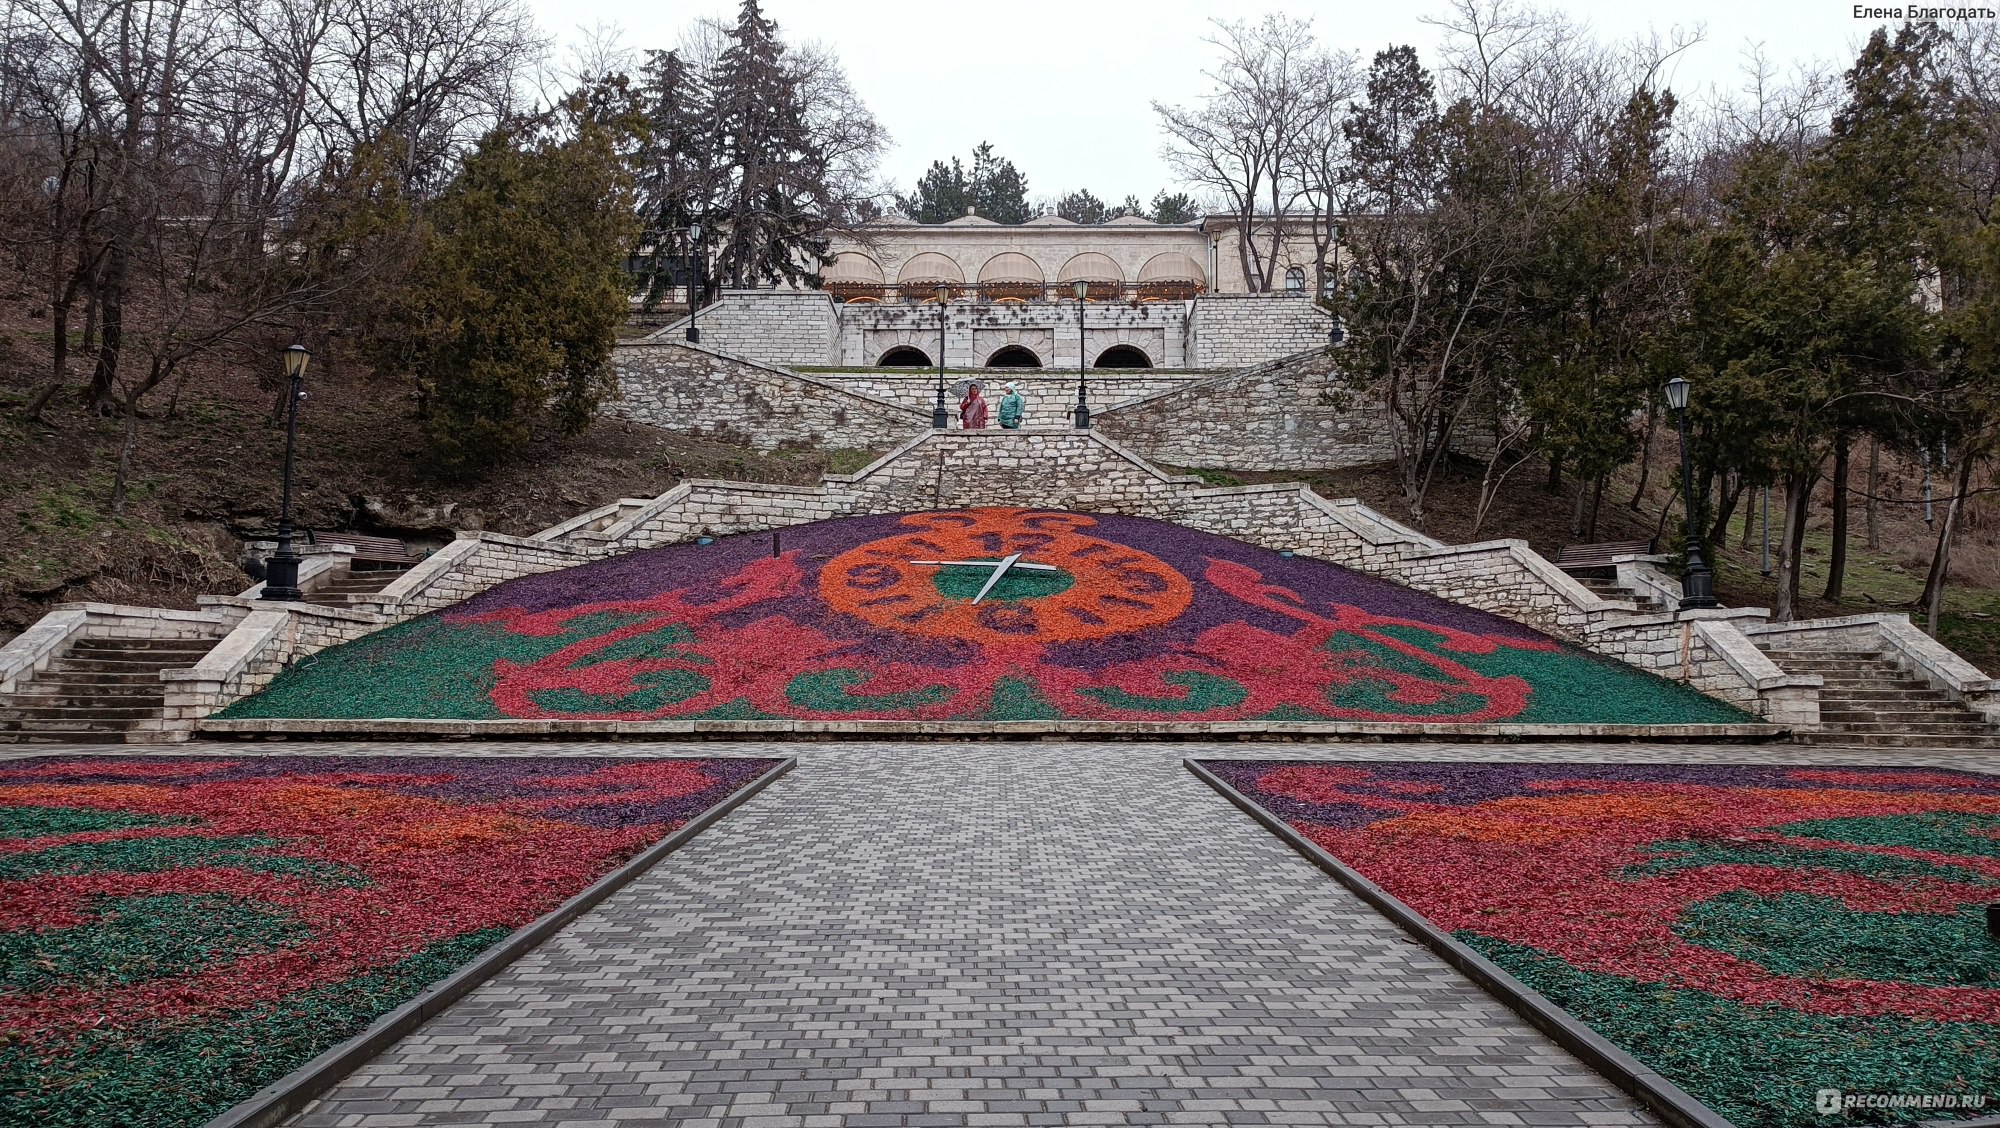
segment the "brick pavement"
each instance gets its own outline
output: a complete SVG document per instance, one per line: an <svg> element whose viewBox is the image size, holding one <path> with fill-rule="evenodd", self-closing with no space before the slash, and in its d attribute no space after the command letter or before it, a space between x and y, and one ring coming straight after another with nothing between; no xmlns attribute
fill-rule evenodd
<svg viewBox="0 0 2000 1128"><path fill-rule="evenodd" d="M1345 892L1180 768L1182 756L1619 760L1925 764L2000 771L1992 753L1894 754L1786 748L1200 745L323 745L290 744L172 751L524 754L801 753L799 769L341 1084L293 1123L301 1128L482 1124L768 1128L1046 1124L1639 1125L1656 1123L1603 1081Z"/></svg>

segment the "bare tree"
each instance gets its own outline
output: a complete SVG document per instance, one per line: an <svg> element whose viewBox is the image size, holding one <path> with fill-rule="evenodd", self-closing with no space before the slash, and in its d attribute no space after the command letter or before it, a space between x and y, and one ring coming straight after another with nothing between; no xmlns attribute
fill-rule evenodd
<svg viewBox="0 0 2000 1128"><path fill-rule="evenodd" d="M1245 286L1253 292L1270 291L1295 204L1306 191L1305 136L1319 124L1327 107L1313 96L1312 84L1326 62L1308 23L1272 13L1256 23L1215 21L1216 34L1208 40L1222 52L1222 62L1207 74L1216 87L1201 104L1191 109L1152 103L1168 139L1161 155L1186 183L1223 199L1235 222L1238 263Z"/></svg>

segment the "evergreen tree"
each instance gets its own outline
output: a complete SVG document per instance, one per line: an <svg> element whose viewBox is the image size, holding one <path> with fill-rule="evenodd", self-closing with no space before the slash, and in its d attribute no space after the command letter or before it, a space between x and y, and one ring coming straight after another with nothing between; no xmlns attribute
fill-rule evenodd
<svg viewBox="0 0 2000 1128"><path fill-rule="evenodd" d="M1192 197L1185 193L1169 193L1163 190L1156 194L1151 203L1151 217L1154 222L1164 224L1179 224L1195 222L1201 218L1201 214Z"/></svg>
<svg viewBox="0 0 2000 1128"><path fill-rule="evenodd" d="M1087 190L1078 190L1065 195L1058 200L1055 214L1079 224L1102 224L1107 218L1106 204Z"/></svg>
<svg viewBox="0 0 2000 1128"><path fill-rule="evenodd" d="M1012 225L1024 223L1033 216L1027 197L1027 181L1010 160L994 156L991 143L983 142L975 148L970 189L977 214L998 223Z"/></svg>
<svg viewBox="0 0 2000 1128"><path fill-rule="evenodd" d="M788 64L776 24L762 14L758 0L744 0L713 79L713 106L720 151L723 189L720 194L721 241L714 266L716 276L737 287L775 283L818 284L817 267L829 254L825 231L832 204L827 161L811 128L798 76Z"/></svg>
<svg viewBox="0 0 2000 1128"><path fill-rule="evenodd" d="M1114 219L1132 216L1147 217L1147 207L1134 195L1128 194L1120 204L1110 210L1107 215L1107 219Z"/></svg>
<svg viewBox="0 0 2000 1128"><path fill-rule="evenodd" d="M689 233L692 225L709 214L716 190L712 168L717 139L713 130L712 95L700 70L689 66L677 51L652 51L641 73L639 94L647 126L634 161L636 201L641 223L640 250L634 281L650 306L672 287L693 284L695 249Z"/></svg>
<svg viewBox="0 0 2000 1128"><path fill-rule="evenodd" d="M527 441L537 418L549 418L566 434L585 430L609 385L606 364L626 311L626 279L619 266L637 232L629 176L621 150L637 123L592 115L582 97L572 97L559 114L503 126L484 137L428 212L431 234L415 268L407 302L368 337L371 360L379 370L409 370L416 384L425 435L440 463L451 469L474 469L498 461Z"/></svg>
<svg viewBox="0 0 2000 1128"><path fill-rule="evenodd" d="M949 165L937 160L918 182L915 193L900 200L903 209L917 222L927 224L943 223L965 216L976 204L962 164L954 157Z"/></svg>
<svg viewBox="0 0 2000 1128"><path fill-rule="evenodd" d="M903 210L919 223L943 223L972 214L1003 224L1022 224L1034 216L1027 198L1027 181L1010 160L996 156L990 143L983 142L975 147L970 174L955 156L949 164L936 160L911 195L898 198Z"/></svg>

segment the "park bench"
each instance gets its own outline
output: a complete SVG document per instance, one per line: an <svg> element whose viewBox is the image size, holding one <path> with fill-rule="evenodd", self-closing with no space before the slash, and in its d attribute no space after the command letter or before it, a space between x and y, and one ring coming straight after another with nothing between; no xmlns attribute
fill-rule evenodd
<svg viewBox="0 0 2000 1128"><path fill-rule="evenodd" d="M1655 544L1651 540L1569 545L1561 549L1555 561L1558 567L1566 572L1585 571L1599 571L1611 568L1618 557L1653 555Z"/></svg>
<svg viewBox="0 0 2000 1128"><path fill-rule="evenodd" d="M375 565L394 568L406 568L419 562L422 558L411 553L403 542L394 538L366 536L343 532L307 532L309 544L348 545L355 549L350 559L350 570L354 570L354 565Z"/></svg>

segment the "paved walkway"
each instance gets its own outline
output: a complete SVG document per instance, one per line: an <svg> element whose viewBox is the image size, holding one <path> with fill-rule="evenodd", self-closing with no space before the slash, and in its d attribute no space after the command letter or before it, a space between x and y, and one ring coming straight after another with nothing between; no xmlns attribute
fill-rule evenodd
<svg viewBox="0 0 2000 1128"><path fill-rule="evenodd" d="M265 750L525 754L801 754L800 768L352 1077L293 1123L304 1128L462 1124L743 1126L1242 1124L1307 1125L1643 1125L1656 1123L1597 1076L1422 949L1183 770L1182 756L1755 761L1928 764L2000 770L1992 754L1893 755L1813 749L1583 747L978 745L951 746L285 745Z"/></svg>

